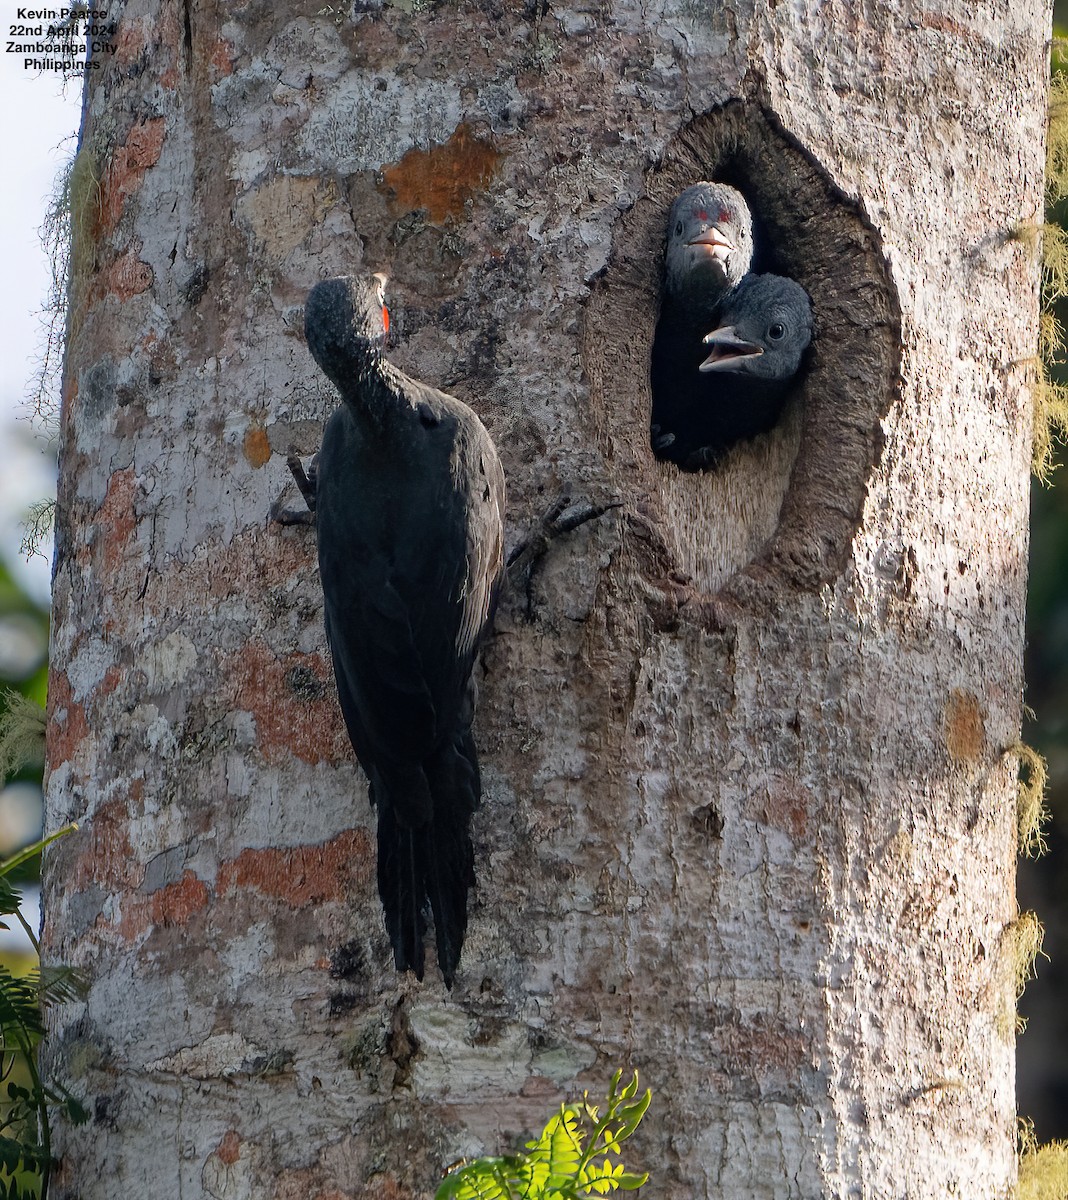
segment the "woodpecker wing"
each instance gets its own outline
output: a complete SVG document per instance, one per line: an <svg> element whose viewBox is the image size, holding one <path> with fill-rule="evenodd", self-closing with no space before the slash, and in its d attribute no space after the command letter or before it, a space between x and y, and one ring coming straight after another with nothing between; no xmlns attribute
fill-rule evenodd
<svg viewBox="0 0 1068 1200"><path fill-rule="evenodd" d="M413 407L401 473L394 455L388 472L382 471L383 447L370 443L343 408L328 424L320 457L319 512L320 563L328 634L342 708L353 744L365 769L407 774L472 719L468 680L479 642L492 616L502 561L503 475L492 444L474 414L456 401L407 380L406 384L435 399L432 406ZM416 821L424 817L419 803L406 816Z"/></svg>
<svg viewBox="0 0 1068 1200"><path fill-rule="evenodd" d="M484 633L491 624L497 601L504 557L503 520L505 500L505 482L502 468L491 441L479 423L464 430L462 439L465 444L463 456L468 459L470 501L466 531L466 571L458 601L460 613L455 645L458 658L468 664L472 662Z"/></svg>

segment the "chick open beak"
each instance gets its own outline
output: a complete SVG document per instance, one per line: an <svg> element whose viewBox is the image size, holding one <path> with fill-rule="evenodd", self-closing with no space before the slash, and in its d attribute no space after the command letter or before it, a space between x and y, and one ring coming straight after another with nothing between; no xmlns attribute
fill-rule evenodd
<svg viewBox="0 0 1068 1200"><path fill-rule="evenodd" d="M700 365L698 369L702 372L736 370L742 360L761 356L764 352L761 346L741 338L734 327L723 327L708 334L703 340L704 344L712 346L712 352Z"/></svg>

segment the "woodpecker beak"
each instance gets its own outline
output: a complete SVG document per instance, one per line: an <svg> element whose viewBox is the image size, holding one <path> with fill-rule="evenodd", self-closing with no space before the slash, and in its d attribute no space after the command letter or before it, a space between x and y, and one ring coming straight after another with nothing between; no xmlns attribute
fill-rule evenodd
<svg viewBox="0 0 1068 1200"><path fill-rule="evenodd" d="M725 261L729 255L735 251L736 247L719 229L713 226L702 231L697 237L690 240L687 244L692 247L701 247L706 248L712 258Z"/></svg>
<svg viewBox="0 0 1068 1200"><path fill-rule="evenodd" d="M703 372L736 370L741 361L763 355L764 351L761 346L743 339L739 336L735 327L723 327L712 332L703 339L704 343L713 347L711 354L699 366L699 371Z"/></svg>

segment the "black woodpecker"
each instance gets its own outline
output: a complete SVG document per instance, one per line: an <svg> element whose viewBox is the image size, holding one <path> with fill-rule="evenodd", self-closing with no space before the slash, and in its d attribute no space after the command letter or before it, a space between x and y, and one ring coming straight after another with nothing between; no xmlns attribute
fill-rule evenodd
<svg viewBox="0 0 1068 1200"><path fill-rule="evenodd" d="M701 340L714 323L721 300L749 271L753 253L752 219L746 202L738 191L721 183L700 182L684 190L673 203L668 223L662 303L653 343L650 370L652 405L650 436L655 456L685 467L679 444L679 430L693 406L700 406L708 388L697 370L706 353Z"/></svg>
<svg viewBox="0 0 1068 1200"><path fill-rule="evenodd" d="M492 440L474 412L458 400L406 376L382 358L387 321L383 276L330 279L313 287L305 306L305 337L316 362L337 387L344 402L327 423L318 457L315 508L325 622L341 708L354 750L369 779L371 800L378 813L378 886L397 969L423 976L426 901L433 912L439 970L450 988L458 965L467 922L467 891L474 882L470 821L480 797L480 778L471 728L475 699L472 673L480 643L491 623L502 573L505 478Z"/></svg>
<svg viewBox="0 0 1068 1200"><path fill-rule="evenodd" d="M787 397L795 382L812 335L812 311L808 294L794 280L771 274L749 274L722 302L718 311L718 327L701 340L701 355L707 355L698 367L699 384L692 407L678 414L673 440L666 450L683 469L692 470L713 466L734 444L770 430L778 421Z"/></svg>

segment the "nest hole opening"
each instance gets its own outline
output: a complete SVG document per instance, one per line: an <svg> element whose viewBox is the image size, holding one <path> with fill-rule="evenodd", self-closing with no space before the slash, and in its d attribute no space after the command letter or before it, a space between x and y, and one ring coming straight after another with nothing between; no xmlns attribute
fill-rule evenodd
<svg viewBox="0 0 1068 1200"><path fill-rule="evenodd" d="M621 219L610 262L586 306L584 350L596 434L609 469L630 492L628 510L643 533L640 572L654 588L676 586L681 577L706 596L727 593L742 601L767 587L815 590L833 582L843 571L860 522L869 479L882 450L881 424L897 393L900 365L900 309L878 233L859 204L834 183L828 171L758 103L735 101L695 118L675 136L660 165L647 174L645 195ZM649 358L660 301L666 221L672 202L683 189L702 179L727 183L743 193L754 216L754 271L786 275L804 286L813 302L814 334L806 370L775 429L733 449L719 465L705 472L687 473L654 458L649 442Z"/></svg>

